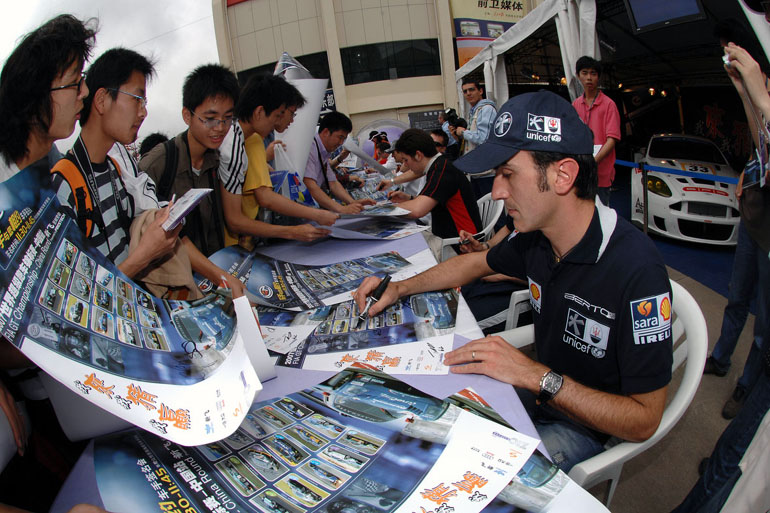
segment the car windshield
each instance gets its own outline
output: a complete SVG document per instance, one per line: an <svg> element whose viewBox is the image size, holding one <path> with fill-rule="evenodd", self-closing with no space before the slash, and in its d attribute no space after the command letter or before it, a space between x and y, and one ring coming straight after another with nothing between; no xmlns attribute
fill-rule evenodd
<svg viewBox="0 0 770 513"><path fill-rule="evenodd" d="M663 159L668 159L689 160L711 162L723 165L727 165L723 157L717 147L709 141L688 138L676 137L656 137L650 142L648 156L652 158Z"/></svg>

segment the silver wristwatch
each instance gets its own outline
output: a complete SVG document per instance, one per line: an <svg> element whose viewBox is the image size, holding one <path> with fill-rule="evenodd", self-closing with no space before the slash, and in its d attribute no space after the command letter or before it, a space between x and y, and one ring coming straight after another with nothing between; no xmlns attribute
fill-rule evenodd
<svg viewBox="0 0 770 513"><path fill-rule="evenodd" d="M549 370L542 377L540 381L540 391L537 399L540 404L544 404L553 398L559 391L563 383L563 378L561 375Z"/></svg>

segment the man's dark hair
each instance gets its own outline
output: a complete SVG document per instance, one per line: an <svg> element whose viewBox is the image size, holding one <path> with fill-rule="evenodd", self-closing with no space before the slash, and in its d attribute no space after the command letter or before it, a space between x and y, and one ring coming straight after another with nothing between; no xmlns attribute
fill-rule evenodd
<svg viewBox="0 0 770 513"><path fill-rule="evenodd" d="M318 129L318 133L322 132L324 129L328 129L331 134L339 130L343 130L348 133L352 132L352 121L345 115L339 112L333 111L321 118Z"/></svg>
<svg viewBox="0 0 770 513"><path fill-rule="evenodd" d="M139 147L139 154L141 158L148 153L156 146L168 140L168 137L164 134L160 132L154 132L145 137L142 141Z"/></svg>
<svg viewBox="0 0 770 513"><path fill-rule="evenodd" d="M481 90L485 88L484 87L478 79L468 77L464 77L462 81L462 85L464 85L473 84L476 88Z"/></svg>
<svg viewBox="0 0 770 513"><path fill-rule="evenodd" d="M50 85L76 62L81 67L90 56L97 28L94 19L83 22L71 15L59 15L25 36L7 59L0 76L0 124L0 152L7 163L19 160L28 153L27 142L32 131L36 130L44 134L48 132L53 115Z"/></svg>
<svg viewBox="0 0 770 513"><path fill-rule="evenodd" d="M414 128L410 128L403 132L395 144L394 151L414 157L419 150L424 156L429 158L434 156L438 153L433 140L428 133L420 129Z"/></svg>
<svg viewBox="0 0 770 513"><path fill-rule="evenodd" d="M142 55L132 50L124 48L114 48L107 51L94 61L88 70L86 77L86 83L90 91L89 96L84 99L84 106L81 113L80 126L85 125L89 119L93 98L98 89L105 88L113 99L117 98L119 88L129 80L134 71L141 73L146 79L153 76L155 72L153 63Z"/></svg>
<svg viewBox="0 0 770 513"><path fill-rule="evenodd" d="M579 169L574 185L577 193L577 198L588 199L593 199L596 195L598 187L598 174L596 162L592 155L570 155L554 152L549 152L531 151L530 154L539 171L539 178L538 187L541 192L548 190L546 175L547 169L552 163L557 162L566 158L572 158L577 162Z"/></svg>
<svg viewBox="0 0 770 513"><path fill-rule="evenodd" d="M448 137L446 133L441 129L435 129L431 131L431 133L441 138L442 144L442 146L447 146L448 142Z"/></svg>
<svg viewBox="0 0 770 513"><path fill-rule="evenodd" d="M239 87L237 79L231 71L223 66L216 64L209 64L196 67L186 78L183 87L182 96L183 106L192 112L207 99L219 96L231 98L236 104L239 96Z"/></svg>
<svg viewBox="0 0 770 513"><path fill-rule="evenodd" d="M600 62L588 56L582 56L577 60L576 65L576 74L579 75L581 70L586 69L592 69L596 71L597 75L601 76L602 72L602 66Z"/></svg>
<svg viewBox="0 0 770 513"><path fill-rule="evenodd" d="M257 107L262 106L267 116L282 106L295 106L300 109L305 103L305 99L298 90L281 76L269 75L252 75L241 91L235 110L235 116L240 119L246 121L250 120Z"/></svg>

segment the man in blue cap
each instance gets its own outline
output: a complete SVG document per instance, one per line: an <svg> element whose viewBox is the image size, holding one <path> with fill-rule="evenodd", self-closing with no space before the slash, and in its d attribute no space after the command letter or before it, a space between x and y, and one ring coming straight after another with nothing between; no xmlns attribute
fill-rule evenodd
<svg viewBox="0 0 770 513"><path fill-rule="evenodd" d="M445 361L457 373L480 373L514 385L555 463L566 472L581 461L602 451L610 436L642 442L656 431L663 412L672 363L671 318L671 290L664 262L650 240L596 199L597 177L592 135L568 102L553 93L542 91L514 97L501 108L488 141L454 163L467 174L496 169L492 198L502 200L518 231L490 250L458 256L406 281L393 282L369 313L375 315L402 296L455 287L496 272L528 281L534 321L537 360L532 360L497 336L472 341L446 355ZM370 276L353 295L360 307L380 280Z"/></svg>

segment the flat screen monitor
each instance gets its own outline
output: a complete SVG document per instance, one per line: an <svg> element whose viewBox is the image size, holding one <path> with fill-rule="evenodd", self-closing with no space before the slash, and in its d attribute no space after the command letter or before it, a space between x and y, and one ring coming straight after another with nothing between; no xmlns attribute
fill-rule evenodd
<svg viewBox="0 0 770 513"><path fill-rule="evenodd" d="M696 20L705 19L706 15L699 0L624 0L634 33L638 33Z"/></svg>

